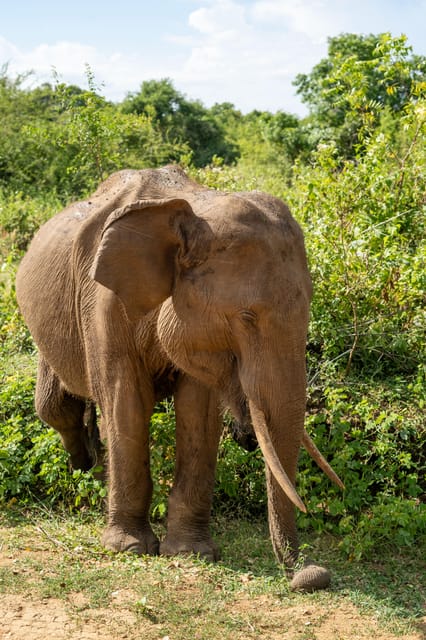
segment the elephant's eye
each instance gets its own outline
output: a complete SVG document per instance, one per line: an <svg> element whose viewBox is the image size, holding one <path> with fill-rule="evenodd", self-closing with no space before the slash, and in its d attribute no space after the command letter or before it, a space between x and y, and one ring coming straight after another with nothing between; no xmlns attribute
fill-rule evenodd
<svg viewBox="0 0 426 640"><path fill-rule="evenodd" d="M241 319L245 324L249 325L256 326L258 319L256 312L250 309L244 309L239 312L239 315Z"/></svg>

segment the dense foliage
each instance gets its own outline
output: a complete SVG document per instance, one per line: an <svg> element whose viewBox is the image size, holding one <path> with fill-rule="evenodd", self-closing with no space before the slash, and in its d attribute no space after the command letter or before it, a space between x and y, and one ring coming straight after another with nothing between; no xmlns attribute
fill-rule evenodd
<svg viewBox="0 0 426 640"><path fill-rule="evenodd" d="M102 505L106 487L91 473L69 472L67 458L55 433L42 425L33 412L35 349L16 307L13 282L16 265L37 227L68 201L88 193L112 171L125 167L141 168L179 161L196 179L212 187L229 190L261 188L287 200L304 230L315 291L308 348L309 396L307 426L317 444L346 483L345 493L334 488L304 452L300 460L299 489L310 513L299 517L300 526L341 533L343 550L356 559L384 543L398 545L422 544L426 537L425 318L426 263L425 219L426 209L426 59L413 54L403 37L344 35L330 40L328 57L295 82L311 113L305 120L286 113L254 112L244 115L227 102L208 109L177 92L169 80L144 82L139 93L128 95L121 104L111 104L102 97L88 68L88 90L59 83L25 90L24 77L11 79L5 67L0 77L0 291L2 389L0 397L0 502L46 500L76 508ZM262 459L259 452L246 453L225 432L219 454L215 508L255 514L264 513L266 506ZM152 460L155 485L153 515L161 518L166 512L166 497L173 478L173 406L167 403L158 407L152 421Z"/></svg>
<svg viewBox="0 0 426 640"><path fill-rule="evenodd" d="M388 34L362 36L347 34L329 40L329 57L320 61L309 74L299 74L296 79L297 91L305 103L310 107L311 113L307 123L313 133L313 138L316 142L333 140L343 157L353 156L360 141L360 133L367 122L370 127L378 127L384 122L389 123L394 115L400 115L411 102L419 87L426 79L426 57L413 55L405 37L393 38Z"/></svg>

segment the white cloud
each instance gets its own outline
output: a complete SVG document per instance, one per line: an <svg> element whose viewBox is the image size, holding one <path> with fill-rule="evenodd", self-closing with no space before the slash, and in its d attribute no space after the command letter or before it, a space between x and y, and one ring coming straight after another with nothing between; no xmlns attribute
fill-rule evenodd
<svg viewBox="0 0 426 640"><path fill-rule="evenodd" d="M285 28L282 15L277 29L277 22L270 13L268 19L259 13L260 9L268 9L267 3L243 3L237 0L212 0L208 6L200 8L190 14L189 23L194 33L194 42L184 64L175 76L186 86L203 91L209 102L215 101L209 97L215 95L217 101L231 101L244 110L252 108L265 109L279 109L302 112L292 84L292 79L297 72L309 70L312 65L312 47L307 47L307 36L288 32ZM280 9L276 6L269 9Z"/></svg>
<svg viewBox="0 0 426 640"><path fill-rule="evenodd" d="M0 64L8 64L9 66L10 61L17 57L19 55L19 51L17 47L8 41L4 38L0 36Z"/></svg>
<svg viewBox="0 0 426 640"><path fill-rule="evenodd" d="M120 52L106 54L93 46L80 43L63 41L50 44L41 44L30 50L23 51L3 38L0 38L0 61L5 61L8 66L8 71L12 76L30 71L34 72L28 79L27 84L31 85L46 82L54 83L54 70L58 75L60 80L78 85L83 88L88 86L85 72L87 64L94 73L96 83L108 98L114 100L121 100L128 91L137 90L142 80L148 78L157 77L158 70L154 68L148 69L140 55L125 55Z"/></svg>
<svg viewBox="0 0 426 640"><path fill-rule="evenodd" d="M101 58L94 47L73 42L59 42L53 45L43 44L38 46L28 54L21 56L21 64L28 67L31 65L41 73L49 73L52 67L52 60L61 70L61 72L67 75L75 72L76 68L80 67L84 68L85 63L92 65L99 63Z"/></svg>
<svg viewBox="0 0 426 640"><path fill-rule="evenodd" d="M288 31L305 35L314 42L324 42L331 33L340 30L344 23L340 9L345 2L340 2L321 0L260 0L254 3L252 10L253 18L260 24L281 27Z"/></svg>
<svg viewBox="0 0 426 640"><path fill-rule="evenodd" d="M192 12L189 17L189 25L202 33L209 34L213 34L217 37L221 37L221 35L230 33L237 35L241 29L245 29L247 25L245 17L246 11L243 5L236 3L231 0L218 0L209 7L202 7Z"/></svg>
<svg viewBox="0 0 426 640"><path fill-rule="evenodd" d="M42 74L51 73L52 65L59 66L63 72L67 74L74 71L79 66L84 66L85 62L92 64L99 61L101 58L94 47L73 42L59 42L52 45L45 44L41 44L31 50L25 52L20 50L11 43L2 38L0 40L0 58L9 61L11 69L19 72L26 71L33 69Z"/></svg>
<svg viewBox="0 0 426 640"><path fill-rule="evenodd" d="M181 77L192 81L196 78L202 82L208 77L212 79L217 79L230 76L241 67L242 62L247 59L247 46L250 42L250 28L245 19L245 11L242 6L230 0L219 0L208 7L200 8L190 14L188 21L189 25L197 32L194 42L182 70Z"/></svg>

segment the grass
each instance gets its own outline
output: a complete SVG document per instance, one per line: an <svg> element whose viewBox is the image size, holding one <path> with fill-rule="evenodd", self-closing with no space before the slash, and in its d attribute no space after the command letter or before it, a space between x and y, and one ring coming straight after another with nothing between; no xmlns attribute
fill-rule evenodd
<svg viewBox="0 0 426 640"><path fill-rule="evenodd" d="M326 637L337 640L347 638L348 623L358 629L356 637L386 639L396 637L421 638L424 602L426 566L422 549L413 549L401 556L386 552L373 562L351 563L344 558L338 547L339 540L331 536L311 540L307 553L330 568L333 574L332 590L307 595L290 593L285 572L277 565L272 552L265 522L215 518L213 525L214 535L222 551L222 561L212 566L193 558L140 558L127 554L117 555L106 552L99 546L99 533L102 526L102 515L85 512L77 515L55 512L39 507L25 509L12 505L3 509L0 515L0 598L12 595L35 602L60 601L69 619L84 625L108 625L110 638L132 637L181 639L193 638L210 640L228 638L299 638L306 640ZM160 536L164 529L158 525Z"/></svg>

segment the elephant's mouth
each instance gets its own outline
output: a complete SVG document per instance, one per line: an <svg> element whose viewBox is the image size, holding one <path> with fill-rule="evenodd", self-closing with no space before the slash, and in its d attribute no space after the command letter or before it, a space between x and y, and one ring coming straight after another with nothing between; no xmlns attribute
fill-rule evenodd
<svg viewBox="0 0 426 640"><path fill-rule="evenodd" d="M248 408L247 403L244 403L248 411L244 411L242 415L238 417L234 417L230 423L228 428L231 436L242 448L249 452L254 451L258 446L258 442L251 421Z"/></svg>

